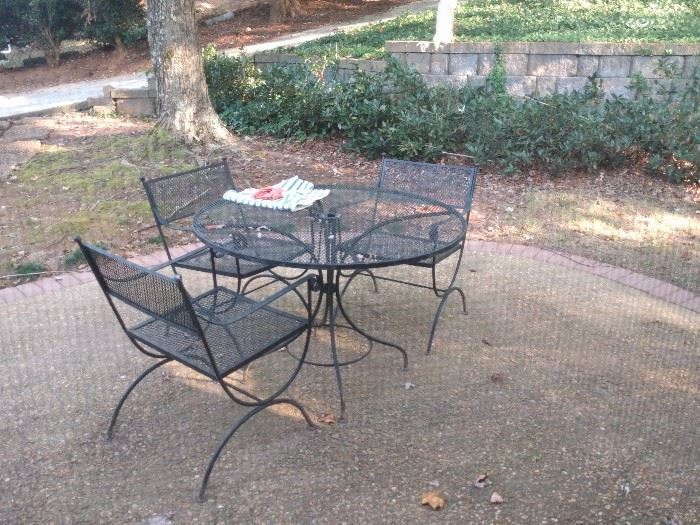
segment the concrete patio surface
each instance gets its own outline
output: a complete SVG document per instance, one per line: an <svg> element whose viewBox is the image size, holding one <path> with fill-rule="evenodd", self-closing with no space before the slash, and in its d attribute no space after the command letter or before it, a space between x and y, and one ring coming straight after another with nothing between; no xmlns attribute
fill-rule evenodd
<svg viewBox="0 0 700 525"><path fill-rule="evenodd" d="M217 385L175 364L141 384L124 407L112 442L104 438L110 414L122 391L148 363L125 338L95 282L60 289L0 305L0 347L2 351L0 422L0 523L278 523L475 523L571 523L690 524L700 522L700 314L590 273L511 255L467 253L458 280L467 293L469 314L462 315L456 300L446 307L431 356L422 354L436 300L428 291L382 282L376 295L366 279L357 279L348 295L348 309L360 326L407 347L410 370L402 371L398 352L378 346L367 359L343 370L349 419L311 432L293 409L274 408L254 418L230 443L213 472L206 503L195 503L195 494L208 458L229 425L243 410L230 402ZM317 415L337 411L337 392L331 369L305 367L289 393ZM247 387L269 389L295 361L281 351L252 366ZM445 509L436 512L420 505L422 492L440 490L448 500ZM187 274L184 282L195 292L208 284L206 276ZM362 349L357 339L341 337L341 350L346 356ZM493 485L476 489L473 481L487 471ZM500 506L488 502L494 490L505 498Z"/></svg>

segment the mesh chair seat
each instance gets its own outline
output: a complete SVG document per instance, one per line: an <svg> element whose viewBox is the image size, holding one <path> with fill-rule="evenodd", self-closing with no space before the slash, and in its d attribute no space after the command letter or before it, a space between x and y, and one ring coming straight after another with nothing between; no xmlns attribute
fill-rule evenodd
<svg viewBox="0 0 700 525"><path fill-rule="evenodd" d="M308 323L306 319L268 306L248 313L257 303L253 300L222 287L218 287L196 298L192 302L221 376L226 376L287 341L291 341L306 329ZM198 334L156 318L152 318L129 329L129 335L215 380L216 375L201 339Z"/></svg>
<svg viewBox="0 0 700 525"><path fill-rule="evenodd" d="M377 260L395 260L398 254L400 259L403 253L407 258L421 249L426 253L431 253L440 248L440 241L433 241L423 238L385 232L374 232L364 238L346 243L347 254L359 254ZM418 261L414 261L406 264L424 267L431 267L436 263L446 258L459 249L459 244L441 253Z"/></svg>
<svg viewBox="0 0 700 525"><path fill-rule="evenodd" d="M270 266L255 262L242 259L238 259L238 263L235 257L224 255L215 257L215 265L217 274L234 277L246 278L270 269ZM206 246L188 253L183 257L178 258L174 266L186 269L198 271L211 272L212 268L211 253Z"/></svg>

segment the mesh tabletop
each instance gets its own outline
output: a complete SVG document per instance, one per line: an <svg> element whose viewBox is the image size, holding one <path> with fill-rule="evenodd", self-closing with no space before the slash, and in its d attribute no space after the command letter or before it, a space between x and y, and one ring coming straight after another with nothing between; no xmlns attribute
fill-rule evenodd
<svg viewBox="0 0 700 525"><path fill-rule="evenodd" d="M329 195L309 208L293 212L263 208L221 200L210 203L196 213L193 220L194 232L205 244L217 250L262 263L312 269L337 268L362 268L386 266L416 261L447 251L463 240L466 232L466 223L462 215L453 207L435 200L399 191L347 186L319 186L331 190Z"/></svg>

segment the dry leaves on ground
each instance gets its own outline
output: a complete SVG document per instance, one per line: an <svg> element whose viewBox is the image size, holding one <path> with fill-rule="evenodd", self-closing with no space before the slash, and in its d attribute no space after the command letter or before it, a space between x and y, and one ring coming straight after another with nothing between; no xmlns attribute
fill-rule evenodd
<svg viewBox="0 0 700 525"><path fill-rule="evenodd" d="M421 500L421 505L426 505L430 506L432 510L439 510L443 508L446 504L446 500L440 492L434 491L430 491L423 494Z"/></svg>
<svg viewBox="0 0 700 525"><path fill-rule="evenodd" d="M330 413L323 413L325 414L321 414L318 418L318 422L321 423L329 425L333 425L337 422L337 418L334 414Z"/></svg>

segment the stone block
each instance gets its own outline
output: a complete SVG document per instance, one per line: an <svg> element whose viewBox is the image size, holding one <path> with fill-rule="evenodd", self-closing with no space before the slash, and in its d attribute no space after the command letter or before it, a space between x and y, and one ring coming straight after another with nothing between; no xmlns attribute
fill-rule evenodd
<svg viewBox="0 0 700 525"><path fill-rule="evenodd" d="M614 95L626 98L631 98L632 94L632 90L630 88L630 77L625 77L623 78L600 78L600 87L605 94L606 98L610 98Z"/></svg>
<svg viewBox="0 0 700 525"><path fill-rule="evenodd" d="M522 76L527 75L528 61L528 55L524 54L504 53L503 56L504 64L506 75L513 76Z"/></svg>
<svg viewBox="0 0 700 525"><path fill-rule="evenodd" d="M630 72L631 75L639 73L646 78L665 78L665 74L660 66L663 64L672 68L680 74L683 70L683 57L677 56L668 56L664 57L658 56L634 56L632 60Z"/></svg>
<svg viewBox="0 0 700 525"><path fill-rule="evenodd" d="M24 124L15 123L15 124L3 133L3 139L7 141L45 140L44 139L48 138L50 132L50 128L39 123L35 124L28 123Z"/></svg>
<svg viewBox="0 0 700 525"><path fill-rule="evenodd" d="M673 100L677 99L689 85L690 80L686 79L652 79L650 82L651 93L652 97L659 98L670 95Z"/></svg>
<svg viewBox="0 0 700 525"><path fill-rule="evenodd" d="M536 77L536 93L542 96L551 94L556 92L557 84L557 77Z"/></svg>
<svg viewBox="0 0 700 525"><path fill-rule="evenodd" d="M132 89L112 89L109 96L113 99L121 99L142 98L155 97L155 93L151 93L148 88L136 88Z"/></svg>
<svg viewBox="0 0 700 525"><path fill-rule="evenodd" d="M684 65L682 75L683 78L692 78L696 68L700 68L700 56L685 56L684 59Z"/></svg>
<svg viewBox="0 0 700 525"><path fill-rule="evenodd" d="M530 56L528 70L528 74L534 76L547 76L570 77L576 76L578 65L578 61L576 55L534 54Z"/></svg>
<svg viewBox="0 0 700 525"><path fill-rule="evenodd" d="M407 53L396 53L392 52L391 56L400 63L405 64L407 63Z"/></svg>
<svg viewBox="0 0 700 525"><path fill-rule="evenodd" d="M509 94L517 97L519 96L532 95L536 90L536 77L532 76L506 76L506 88Z"/></svg>
<svg viewBox="0 0 700 525"><path fill-rule="evenodd" d="M496 62L496 55L492 53L488 53L486 54L479 54L478 57L477 75L487 75L493 68Z"/></svg>
<svg viewBox="0 0 700 525"><path fill-rule="evenodd" d="M412 67L421 73L426 74L430 73L430 53L416 53L408 52L407 55L407 65Z"/></svg>
<svg viewBox="0 0 700 525"><path fill-rule="evenodd" d="M479 54L449 54L449 62L448 73L451 75L473 75L477 73L478 59Z"/></svg>
<svg viewBox="0 0 700 525"><path fill-rule="evenodd" d="M474 86L479 87L486 85L486 83L487 77L483 75L469 75L468 78L468 82L469 84Z"/></svg>
<svg viewBox="0 0 700 525"><path fill-rule="evenodd" d="M38 152L41 147L41 142L37 140L9 141L3 140L0 146L0 180L5 180L14 169L22 165L28 161Z"/></svg>
<svg viewBox="0 0 700 525"><path fill-rule="evenodd" d="M222 22L233 19L235 13L228 11L220 15L204 20L205 25L210 26Z"/></svg>
<svg viewBox="0 0 700 525"><path fill-rule="evenodd" d="M450 87L457 89L468 83L468 75L452 75L432 74L422 75L422 76L427 86L431 87L440 85Z"/></svg>
<svg viewBox="0 0 700 525"><path fill-rule="evenodd" d="M632 57L628 56L601 56L600 59L598 72L598 76L602 78L615 78L628 77L630 74L630 66L632 62Z"/></svg>
<svg viewBox="0 0 700 525"><path fill-rule="evenodd" d="M96 115L100 115L105 116L110 115L115 111L115 107L112 103L112 105L93 105L92 110Z"/></svg>
<svg viewBox="0 0 700 525"><path fill-rule="evenodd" d="M458 54L474 54L495 53L496 47L495 43L485 42L461 42L457 43L452 43L450 47L450 52Z"/></svg>
<svg viewBox="0 0 700 525"><path fill-rule="evenodd" d="M588 79L585 77L566 77L564 78L557 78L556 85L556 91L559 93L566 93L574 91L583 91L588 83Z"/></svg>
<svg viewBox="0 0 700 525"><path fill-rule="evenodd" d="M579 56L578 61L577 76L582 77L588 77L598 72L599 66L599 56Z"/></svg>
<svg viewBox="0 0 700 525"><path fill-rule="evenodd" d="M430 73L438 75L447 75L449 70L449 54L445 53L430 53Z"/></svg>
<svg viewBox="0 0 700 525"><path fill-rule="evenodd" d="M151 116L155 114L155 100L151 98L139 98L141 99L132 98L130 99L120 99L116 100L116 112L119 114L123 114L133 116Z"/></svg>
<svg viewBox="0 0 700 525"><path fill-rule="evenodd" d="M639 44L609 43L597 43L580 43L577 55L578 54L583 56L590 55L604 56L621 55L635 55L640 53L640 49Z"/></svg>
<svg viewBox="0 0 700 525"><path fill-rule="evenodd" d="M529 53L532 55L577 55L579 52L579 43L557 42L531 42L529 45Z"/></svg>
<svg viewBox="0 0 700 525"><path fill-rule="evenodd" d="M379 73L384 71L386 68L386 61L382 60L370 60L372 61L368 61L370 66L370 71Z"/></svg>
<svg viewBox="0 0 700 525"><path fill-rule="evenodd" d="M422 53L434 51L435 47L433 43L428 41L385 41L385 50L389 52Z"/></svg>
<svg viewBox="0 0 700 525"><path fill-rule="evenodd" d="M530 42L503 42L497 45L501 53L506 54L530 54Z"/></svg>

